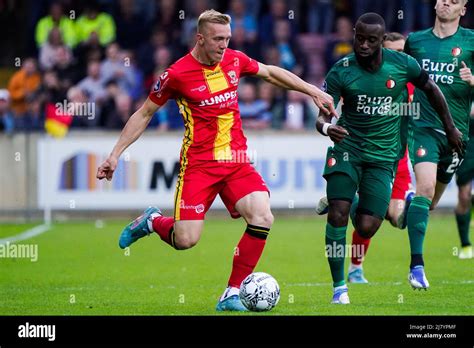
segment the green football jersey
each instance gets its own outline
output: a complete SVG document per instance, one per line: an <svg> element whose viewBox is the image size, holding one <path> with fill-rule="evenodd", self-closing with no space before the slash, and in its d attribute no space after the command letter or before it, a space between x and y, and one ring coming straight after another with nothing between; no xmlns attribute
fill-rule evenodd
<svg viewBox="0 0 474 348"><path fill-rule="evenodd" d="M406 89L406 84L419 78L422 70L416 60L405 54L383 48L383 63L377 72L369 72L359 65L354 54L350 54L336 63L326 76L325 89L333 97L336 104L342 97L343 103L341 115L337 124L346 128L349 134L344 140L334 146L335 150L348 153L364 161L383 161L392 162L399 158L402 151L400 128L401 117L409 116Z"/></svg>
<svg viewBox="0 0 474 348"><path fill-rule="evenodd" d="M469 131L469 117L472 101L471 86L460 78L459 72L463 60L469 68L474 69L474 31L460 27L454 35L441 39L434 35L432 28L410 34L405 45L405 52L415 58L423 69L428 73L430 77L440 88L446 99L456 127L463 133L464 139L467 139ZM437 113L431 106L425 94L421 91L415 90L414 103L420 103L421 118L413 120L416 127L427 127L444 131L444 127Z"/></svg>

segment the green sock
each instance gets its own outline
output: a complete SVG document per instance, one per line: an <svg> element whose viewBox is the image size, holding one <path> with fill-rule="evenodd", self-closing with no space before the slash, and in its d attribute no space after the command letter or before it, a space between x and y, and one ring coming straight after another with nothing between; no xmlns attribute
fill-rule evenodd
<svg viewBox="0 0 474 348"><path fill-rule="evenodd" d="M471 212L470 209L467 213L463 214L456 214L456 220L462 247L471 245L469 238L469 231L471 216Z"/></svg>
<svg viewBox="0 0 474 348"><path fill-rule="evenodd" d="M411 267L418 265L422 260L421 256L423 252L423 244L429 216L429 209L431 205L431 202L427 197L417 196L413 198L407 214L407 223L412 259ZM415 259L414 255L418 255Z"/></svg>
<svg viewBox="0 0 474 348"><path fill-rule="evenodd" d="M344 277L345 243L346 245L346 232L347 226L335 228L331 224L327 223L326 228L326 235L325 239L326 247L326 255L328 259L329 264L333 281L333 286L335 287L340 286L345 284Z"/></svg>
<svg viewBox="0 0 474 348"><path fill-rule="evenodd" d="M350 212L350 216L352 223L355 229L355 221L356 211L358 207L359 201L359 195L356 193L354 196L351 207Z"/></svg>

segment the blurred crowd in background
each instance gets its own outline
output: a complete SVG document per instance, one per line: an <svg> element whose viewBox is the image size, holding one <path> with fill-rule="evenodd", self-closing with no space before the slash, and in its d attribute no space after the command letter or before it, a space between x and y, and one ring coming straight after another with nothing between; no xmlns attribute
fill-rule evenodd
<svg viewBox="0 0 474 348"><path fill-rule="evenodd" d="M23 7L14 1L0 0L0 29L4 34L0 40L1 68L10 72L0 83L0 131L10 133L26 131L44 131L46 119L57 112L57 104L76 103L89 103L93 105L92 113L70 118L69 128L120 130L132 114L143 102L160 74L173 62L188 52L194 45L197 18L204 10L213 8L232 16L232 37L229 48L241 50L251 57L264 63L284 67L311 83L320 86L327 71L340 58L352 52L353 27L356 19L365 12L377 12L385 18L388 30L405 34L432 26L434 21L434 1L430 0L234 0L224 1L202 0L141 0L47 1L31 0ZM241 80L239 88L239 104L245 129L279 129L292 130L313 129L317 111L309 98L297 92L287 92L252 78ZM154 115L148 127L160 131L177 130L184 127L176 102L170 101ZM462 22L465 27L474 28L474 11L470 8ZM24 23L23 30L18 29L19 23Z"/></svg>

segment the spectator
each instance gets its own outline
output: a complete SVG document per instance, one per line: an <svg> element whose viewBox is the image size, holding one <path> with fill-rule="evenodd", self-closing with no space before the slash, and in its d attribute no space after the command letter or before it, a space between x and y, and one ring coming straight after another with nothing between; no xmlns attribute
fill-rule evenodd
<svg viewBox="0 0 474 348"><path fill-rule="evenodd" d="M0 132L4 132L7 134L11 134L14 129L14 117L10 109L10 99L8 90L4 89L0 89Z"/></svg>
<svg viewBox="0 0 474 348"><path fill-rule="evenodd" d="M244 27L238 27L233 30L232 38L230 42L229 47L235 50L239 50L245 52L250 57L256 60L261 60L261 56L260 49L258 41L252 42L246 39L246 35Z"/></svg>
<svg viewBox="0 0 474 348"><path fill-rule="evenodd" d="M199 14L209 9L214 7L210 0L187 0L185 3L185 10L186 16L182 26L182 30L181 41L182 46L189 48L193 47L195 43L195 37L197 21Z"/></svg>
<svg viewBox="0 0 474 348"><path fill-rule="evenodd" d="M133 100L137 100L139 98L143 95L144 89L144 75L142 70L137 67L135 55L134 51L128 50L122 53L124 57L124 65L127 70L127 74L130 75L131 84L127 92L129 93Z"/></svg>
<svg viewBox="0 0 474 348"><path fill-rule="evenodd" d="M130 69L131 63L130 57L125 57L124 52L121 52L120 47L117 43L112 43L106 47L106 58L101 64L100 69L100 73L103 81L107 81L111 79L116 80L121 89L130 94L135 85L135 81L134 74L131 68Z"/></svg>
<svg viewBox="0 0 474 348"><path fill-rule="evenodd" d="M242 126L246 129L260 130L269 128L271 123L271 118L272 116L269 110L270 106L266 101L257 98L256 86L253 84L245 82L239 88L239 104L240 114L242 121Z"/></svg>
<svg viewBox="0 0 474 348"><path fill-rule="evenodd" d="M56 72L52 70L44 72L43 78L43 82L41 92L43 100L45 104L51 103L49 104L63 103L67 98L67 89L61 84L58 76Z"/></svg>
<svg viewBox="0 0 474 348"><path fill-rule="evenodd" d="M35 34L36 43L38 48L42 47L48 40L51 30L55 28L58 29L65 44L71 48L75 46L77 42L75 24L71 19L65 16L61 2L56 1L51 4L50 8L49 15L40 19L36 27Z"/></svg>
<svg viewBox="0 0 474 348"><path fill-rule="evenodd" d="M254 43L257 38L257 23L255 18L252 14L247 11L246 6L245 0L232 0L230 6L230 15L232 19L231 26L233 34L237 28L243 28L245 35L245 41L250 43Z"/></svg>
<svg viewBox="0 0 474 348"><path fill-rule="evenodd" d="M52 68L56 65L58 61L59 55L63 54L67 54L68 56L72 56L72 52L68 47L64 45L59 28L54 28L49 32L48 41L40 48L39 59L39 65L42 70L48 70Z"/></svg>
<svg viewBox="0 0 474 348"><path fill-rule="evenodd" d="M128 49L135 49L146 40L149 34L145 26L145 22L134 10L134 0L121 0L118 2L119 6L115 17L117 41L121 47Z"/></svg>
<svg viewBox="0 0 474 348"><path fill-rule="evenodd" d="M263 60L265 64L270 65L274 65L279 66L281 63L281 58L279 49L275 46L268 46L263 49Z"/></svg>
<svg viewBox="0 0 474 348"><path fill-rule="evenodd" d="M89 96L91 102L99 103L99 105L103 103L106 97L106 91L104 85L105 80L101 74L100 63L99 61L90 61L88 65L88 69L87 76L79 82L77 86Z"/></svg>
<svg viewBox="0 0 474 348"><path fill-rule="evenodd" d="M328 41L326 47L325 57L326 67L328 71L338 60L351 53L353 49L353 26L351 20L347 17L339 17L336 22L336 31L333 35Z"/></svg>
<svg viewBox="0 0 474 348"><path fill-rule="evenodd" d="M280 129L282 128L285 115L285 104L283 99L283 95L284 91L276 88L271 84L259 80L258 87L258 98L266 103L271 116L271 127L275 129Z"/></svg>
<svg viewBox="0 0 474 348"><path fill-rule="evenodd" d="M154 56L156 51L160 48L164 48L170 50L172 56L170 60L174 61L177 53L181 52L182 54L183 49L178 42L179 40L174 41L172 44L169 44L167 32L160 26L154 28L151 37L149 41L142 44L138 50L137 55L140 68L141 68L146 76L152 75L155 65Z"/></svg>
<svg viewBox="0 0 474 348"><path fill-rule="evenodd" d="M304 79L305 72L303 59L304 55L298 50L297 46L294 42L291 32L290 21L283 19L277 19L274 24L274 32L275 44L279 51L280 58L280 62L279 66L291 71Z"/></svg>
<svg viewBox="0 0 474 348"><path fill-rule="evenodd" d="M266 14L260 19L259 26L259 33L261 44L268 45L275 41L274 35L275 31L274 27L277 20L282 19L287 21L290 23L291 33L292 38L297 34L297 28L295 20L290 20L289 15L288 8L287 4L285 0L272 0L270 4L270 12Z"/></svg>
<svg viewBox="0 0 474 348"><path fill-rule="evenodd" d="M154 85L156 81L158 81L160 75L171 65L172 61L172 53L168 48L164 47L158 47L153 55L154 66L154 70L151 74L146 77L145 84L145 90L149 92Z"/></svg>
<svg viewBox="0 0 474 348"><path fill-rule="evenodd" d="M71 127L89 127L91 124L87 122L90 117L83 117L80 111L79 107L86 104L89 102L89 98L85 91L75 85L68 90L67 95L68 102L73 105L72 112L73 119ZM95 108L95 115L92 115L94 124L99 122L95 121L100 113Z"/></svg>
<svg viewBox="0 0 474 348"><path fill-rule="evenodd" d="M11 107L16 117L21 118L27 112L27 98L29 98L39 89L41 82L41 76L37 69L37 61L33 58L26 58L24 61L23 66L20 70L13 74L8 84L8 88L11 100Z"/></svg>
<svg viewBox="0 0 474 348"><path fill-rule="evenodd" d="M111 129L122 129L125 125L127 121L132 114L132 108L133 104L132 100L130 96L126 94L118 94L115 98L115 103L114 108L108 116L106 123L106 128Z"/></svg>
<svg viewBox="0 0 474 348"><path fill-rule="evenodd" d="M158 10L155 22L158 23L160 28L163 33L166 33L167 40L166 45L175 44L179 42L181 38L181 34L182 30L181 25L183 21L179 18L180 13L177 8L177 0L159 0L158 3ZM180 56L178 53L176 56Z"/></svg>
<svg viewBox="0 0 474 348"><path fill-rule="evenodd" d="M80 75L81 71L79 69L74 63L73 58L69 50L62 46L56 52L56 56L55 63L52 70L54 70L59 79L59 82L62 89L66 91L71 87L78 82L81 75L84 76L85 74Z"/></svg>
<svg viewBox="0 0 474 348"><path fill-rule="evenodd" d="M91 41L98 41L101 46L105 46L115 40L116 34L116 30L115 23L111 15L104 12L100 12L100 8L96 0L90 0L86 5L84 14L78 18L76 25L77 31L78 43L85 43L87 44Z"/></svg>
<svg viewBox="0 0 474 348"><path fill-rule="evenodd" d="M287 95L288 99L285 107L286 113L284 128L287 130L302 130L308 127L314 128L314 125L316 120L313 116L311 119L309 111L308 104L312 101L303 94L295 91L288 91Z"/></svg>
<svg viewBox="0 0 474 348"><path fill-rule="evenodd" d="M334 22L334 5L332 0L310 0L308 6L308 15L307 19L309 32L316 33L324 35L328 35L332 31L332 27Z"/></svg>

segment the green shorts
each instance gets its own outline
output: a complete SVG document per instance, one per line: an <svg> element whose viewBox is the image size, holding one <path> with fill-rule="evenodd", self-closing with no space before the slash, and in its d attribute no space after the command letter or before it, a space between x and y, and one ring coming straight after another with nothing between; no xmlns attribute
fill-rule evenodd
<svg viewBox="0 0 474 348"><path fill-rule="evenodd" d="M409 149L409 154L413 168L417 163L428 162L435 163L438 165L437 172L437 181L447 185L463 161L463 157L456 152L453 152L445 135L431 128L417 127L413 127L411 130L408 143Z"/></svg>
<svg viewBox="0 0 474 348"><path fill-rule="evenodd" d="M466 147L466 151L464 157L464 159L460 165L456 173L456 183L458 186L462 186L470 182L474 179L474 137L471 137L468 142Z"/></svg>
<svg viewBox="0 0 474 348"><path fill-rule="evenodd" d="M381 219L384 219L389 205L394 177L394 170L398 162L378 162L378 163L362 161L356 157L341 153L329 147L327 154L325 167L323 175L327 182L327 196L328 200L334 199L347 201L351 202L356 192L359 194L359 202L358 211L363 214L376 216Z"/></svg>

